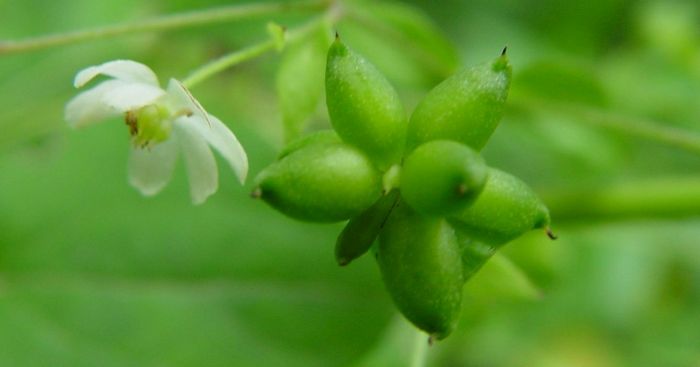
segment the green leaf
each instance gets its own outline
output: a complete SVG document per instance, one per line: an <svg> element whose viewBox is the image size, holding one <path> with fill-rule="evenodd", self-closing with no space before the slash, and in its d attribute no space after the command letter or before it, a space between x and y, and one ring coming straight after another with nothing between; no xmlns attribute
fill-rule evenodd
<svg viewBox="0 0 700 367"><path fill-rule="evenodd" d="M285 141L288 142L299 136L307 126L309 119L316 110L323 92L325 66L327 49L330 45L329 32L328 27L324 24L313 31L309 36L287 46L283 53L276 77L276 86L283 123Z"/></svg>

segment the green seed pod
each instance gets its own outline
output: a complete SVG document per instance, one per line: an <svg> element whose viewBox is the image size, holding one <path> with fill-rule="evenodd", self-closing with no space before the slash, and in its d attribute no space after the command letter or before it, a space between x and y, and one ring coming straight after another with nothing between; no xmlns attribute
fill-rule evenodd
<svg viewBox="0 0 700 367"><path fill-rule="evenodd" d="M323 143L307 145L291 153L264 169L256 179L256 187L253 196L260 197L276 209L289 216L300 220L320 222L332 222L346 220L359 214L373 204L381 196L381 178L379 173L366 156L353 147L342 143L334 144Z"/></svg>
<svg viewBox="0 0 700 367"><path fill-rule="evenodd" d="M442 339L450 334L457 324L461 307L462 287L463 283L461 258L454 230L444 219L427 217L422 216L400 202L392 212L380 235L377 259L385 285L396 305L406 318L419 328L431 334L431 338Z"/></svg>
<svg viewBox="0 0 700 367"><path fill-rule="evenodd" d="M397 93L386 78L369 62L336 39L328 52L326 68L326 98L329 115L333 126L343 140L362 149L383 169L400 160L404 147L406 123L406 115Z"/></svg>
<svg viewBox="0 0 700 367"><path fill-rule="evenodd" d="M439 140L426 143L415 149L405 160L401 174L400 188L402 196L410 206L423 214L441 216L457 213L467 207L480 193L487 179L488 169L484 161L477 152L467 146L453 141Z"/></svg>
<svg viewBox="0 0 700 367"><path fill-rule="evenodd" d="M511 68L504 51L494 62L466 69L448 78L429 92L416 108L410 119L407 135L407 146L408 152L426 141L440 139L446 139L458 141L480 151L491 136L503 114L511 78Z"/></svg>
<svg viewBox="0 0 700 367"><path fill-rule="evenodd" d="M495 245L500 245L510 241L531 230L538 228L547 228L550 221L549 211L533 190L521 180L507 173L494 169L490 169L489 177L481 193L474 203L449 220L457 230L464 232L476 240Z"/></svg>
<svg viewBox="0 0 700 367"><path fill-rule="evenodd" d="M368 209L358 216L351 219L340 234L337 240L335 250L336 259L340 266L344 266L365 253L372 245L374 241L378 236L394 206L397 202L399 195L398 190L392 190L390 193L384 196Z"/></svg>
<svg viewBox="0 0 700 367"><path fill-rule="evenodd" d="M278 155L278 160L283 158L293 152L309 145L332 144L336 144L341 143L341 141L337 134L332 130L321 130L303 136L292 141L284 147Z"/></svg>

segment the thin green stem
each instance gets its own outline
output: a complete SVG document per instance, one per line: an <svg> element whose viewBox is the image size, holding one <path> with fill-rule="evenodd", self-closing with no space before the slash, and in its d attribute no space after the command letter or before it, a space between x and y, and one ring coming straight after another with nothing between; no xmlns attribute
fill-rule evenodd
<svg viewBox="0 0 700 367"><path fill-rule="evenodd" d="M544 199L557 222L566 221L581 221L648 218L677 218L700 215L700 176L690 177L673 177L650 179L637 179L627 182L620 182L603 186L566 189L551 189L542 191Z"/></svg>
<svg viewBox="0 0 700 367"><path fill-rule="evenodd" d="M526 109L539 108L547 110L556 110L571 116L578 116L582 121L627 135L653 141L688 151L693 153L700 154L700 132L686 130L671 126L665 123L639 118L632 117L591 107L574 104L554 103L532 98L522 98L512 101L515 106Z"/></svg>
<svg viewBox="0 0 700 367"><path fill-rule="evenodd" d="M206 64L193 72L184 80L182 82L187 88L191 88L197 84L214 75L230 67L261 55L267 52L275 49L276 43L274 40L270 39L270 40L253 45L232 53L225 55Z"/></svg>
<svg viewBox="0 0 700 367"><path fill-rule="evenodd" d="M412 349L412 353L410 361L410 367L423 367L426 365L427 357L428 340L425 334L419 330L416 329L415 333L414 344Z"/></svg>
<svg viewBox="0 0 700 367"><path fill-rule="evenodd" d="M209 9L162 16L150 19L64 33L48 35L14 41L0 41L0 55L33 51L46 48L135 33L144 32L163 31L167 30L234 20L291 11L312 11L326 9L330 4L329 0L307 0L303 1L293 1L258 4L239 4Z"/></svg>

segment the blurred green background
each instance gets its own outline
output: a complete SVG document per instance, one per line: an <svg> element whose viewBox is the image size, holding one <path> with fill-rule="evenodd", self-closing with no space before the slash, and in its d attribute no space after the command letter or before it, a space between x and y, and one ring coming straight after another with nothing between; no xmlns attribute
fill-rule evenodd
<svg viewBox="0 0 700 367"><path fill-rule="evenodd" d="M515 73L508 113L483 154L491 165L512 172L531 184L549 203L559 240L551 243L540 233L531 233L510 244L465 287L464 309L458 332L428 349L428 366L700 366L700 149L672 143L655 133L637 134L634 130L650 121L689 140L700 135L700 4L696 1L589 0L585 2L495 0L425 2L358 4L359 16L343 18L334 28L389 76L410 109L429 89L459 66L489 61L507 44ZM247 196L252 184L240 187L231 171L220 169L220 190L202 206L192 207L182 166L164 192L148 200L129 187L126 177L128 132L118 119L84 130L70 131L63 120L63 106L74 94L71 79L80 68L120 57L149 64L162 78L181 77L211 58L264 39L267 20L294 27L314 14L298 12L153 34L138 34L21 54L0 56L0 366L406 366L416 345L413 330L396 314L370 255L343 269L334 265L333 244L341 226L298 223ZM192 90L199 100L235 132L250 155L252 176L273 160L282 143L282 124L274 80L280 57L271 54L228 70ZM225 0L90 1L0 0L0 39L13 39L148 18L156 15L231 4ZM313 128L328 124L323 102L310 118Z"/></svg>

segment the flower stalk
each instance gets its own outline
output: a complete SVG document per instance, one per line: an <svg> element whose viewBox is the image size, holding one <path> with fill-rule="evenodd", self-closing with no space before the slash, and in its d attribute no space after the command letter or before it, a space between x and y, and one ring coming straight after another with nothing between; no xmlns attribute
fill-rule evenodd
<svg viewBox="0 0 700 367"><path fill-rule="evenodd" d="M195 70L186 78L182 82L184 86L191 89L196 85L212 76L240 63L253 59L273 50L278 50L280 42L273 37L269 39L249 46L225 55L206 64ZM292 30L284 32L284 42L290 42L305 36L321 24L326 23L334 23L340 18L341 14L340 8L333 6L323 15L315 18Z"/></svg>
<svg viewBox="0 0 700 367"><path fill-rule="evenodd" d="M191 88L208 78L223 71L228 68L259 56L275 49L276 47L276 41L272 39L243 48L243 49L230 53L212 61L195 70L186 78L182 82L187 88Z"/></svg>

